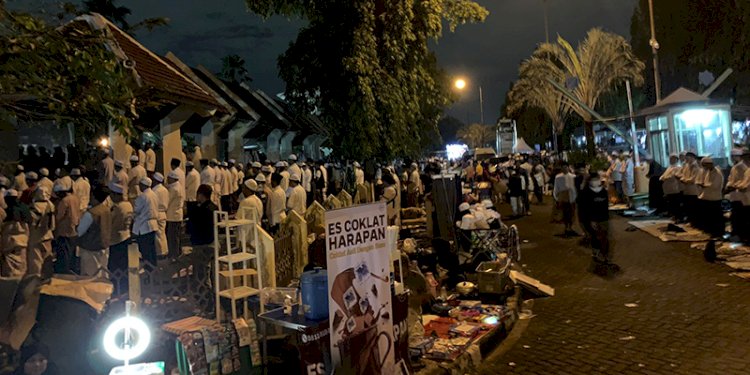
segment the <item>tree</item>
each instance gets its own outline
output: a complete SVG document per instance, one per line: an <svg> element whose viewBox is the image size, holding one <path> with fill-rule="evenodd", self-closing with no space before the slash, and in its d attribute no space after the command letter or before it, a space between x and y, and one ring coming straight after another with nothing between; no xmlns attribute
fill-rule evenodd
<svg viewBox="0 0 750 375"><path fill-rule="evenodd" d="M217 76L222 79L231 82L238 83L250 83L252 80L246 67L246 62L240 55L232 54L222 58L222 68Z"/></svg>
<svg viewBox="0 0 750 375"><path fill-rule="evenodd" d="M249 10L264 16L279 15L300 17L309 21L279 60L280 77L286 82L286 97L294 106L307 110L318 109L322 119L331 130L338 152L344 157L367 158L377 156L389 159L398 156L416 156L437 132L437 123L443 109L454 99L449 79L428 47L428 43L441 38L444 21L452 32L459 24L483 21L489 12L471 0L245 0Z"/></svg>
<svg viewBox="0 0 750 375"><path fill-rule="evenodd" d="M518 87L517 97L519 102L542 108L550 115L556 106L567 106L583 119L589 155L594 156L595 150L593 123L594 117L583 107L572 101L558 98L559 92L549 83L548 79L567 86L578 100L589 108L596 108L600 97L628 79L636 86L643 84L643 74L644 64L635 57L628 42L621 36L594 28L589 31L576 50L563 37L558 37L557 43L543 43L535 50L530 58L522 63L519 72L519 79L514 88ZM538 95L544 98L534 98Z"/></svg>
<svg viewBox="0 0 750 375"><path fill-rule="evenodd" d="M491 126L485 125L474 123L476 124L467 125L459 129L456 134L457 138L466 144L471 149L475 148L486 147L495 141L495 129Z"/></svg>
<svg viewBox="0 0 750 375"><path fill-rule="evenodd" d="M134 113L135 98L128 84L128 74L106 45L107 39L103 34L86 27L55 27L40 19L24 13L7 11L0 0L0 71L4 72L0 77L0 124L7 126L15 119L25 121L53 120L60 124L73 124L81 135L96 135L106 130L106 124L110 123L128 137L134 135L131 117Z"/></svg>
<svg viewBox="0 0 750 375"><path fill-rule="evenodd" d="M452 116L447 116L440 119L438 123L438 129L441 136L443 142L447 144L455 143L458 140L456 135L459 129L465 126L465 124L456 118Z"/></svg>
<svg viewBox="0 0 750 375"><path fill-rule="evenodd" d="M85 0L83 3L84 6L83 11L77 13L90 13L94 12L100 14L114 23L124 31L131 34L142 28L146 28L149 32L158 27L169 25L169 19L164 17L159 17L147 18L137 23L132 25L128 22L127 18L131 15L132 11L128 8L124 6L117 6L113 0ZM71 4L66 4L69 9L75 9L75 6Z"/></svg>

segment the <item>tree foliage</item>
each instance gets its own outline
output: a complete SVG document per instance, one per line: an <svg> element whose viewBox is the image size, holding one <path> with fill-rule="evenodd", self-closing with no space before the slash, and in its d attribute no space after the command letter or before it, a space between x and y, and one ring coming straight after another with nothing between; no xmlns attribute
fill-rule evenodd
<svg viewBox="0 0 750 375"><path fill-rule="evenodd" d="M593 116L583 107L572 101L561 98L559 92L549 83L548 79L569 87L573 95L588 108L596 108L600 97L628 80L636 86L643 84L643 74L644 64L633 54L630 44L621 36L594 28L589 31L585 39L574 49L563 37L558 37L557 43L543 43L533 52L532 56L521 64L519 71L519 78L513 89L514 106L525 104L542 108L555 121L554 115L560 117L561 107L566 107L584 120L588 151L593 156L595 149L593 127Z"/></svg>
<svg viewBox="0 0 750 375"><path fill-rule="evenodd" d="M134 134L131 117L134 110L134 95L128 85L128 77L126 71L105 45L107 40L105 36L88 28L66 27L56 27L39 18L27 14L7 11L0 1L0 69L3 73L0 77L0 123L9 125L12 118L24 121L53 120L60 124L73 124L82 135L92 135L106 131L109 122L126 135Z"/></svg>
<svg viewBox="0 0 750 375"><path fill-rule="evenodd" d="M337 149L343 156L365 158L376 156L387 158L399 156L414 156L437 135L437 123L443 108L453 100L448 77L438 66L435 56L428 48L428 43L441 37L445 23L451 31L464 22L482 22L488 13L484 8L469 0L245 0L249 10L264 16L278 15L302 17L309 24L301 30L296 39L279 59L280 76L286 83L286 96L294 105L307 110L318 109L323 120L332 131Z"/></svg>
<svg viewBox="0 0 750 375"><path fill-rule="evenodd" d="M456 134L457 138L467 145L470 149L482 147L486 147L493 144L495 140L495 129L491 126L474 123L470 125L466 125L459 129Z"/></svg>

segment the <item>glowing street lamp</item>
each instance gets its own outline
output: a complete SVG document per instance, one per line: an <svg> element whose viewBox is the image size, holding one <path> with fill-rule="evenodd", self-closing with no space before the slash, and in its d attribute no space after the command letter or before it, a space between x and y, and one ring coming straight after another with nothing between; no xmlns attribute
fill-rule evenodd
<svg viewBox="0 0 750 375"><path fill-rule="evenodd" d="M456 79L454 83L455 88L459 90L463 90L466 86L466 82L464 79L458 78L460 79Z"/></svg>

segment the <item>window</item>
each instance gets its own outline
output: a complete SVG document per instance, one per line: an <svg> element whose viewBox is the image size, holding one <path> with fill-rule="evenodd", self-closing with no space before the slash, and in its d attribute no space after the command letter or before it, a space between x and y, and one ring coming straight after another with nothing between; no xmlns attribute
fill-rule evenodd
<svg viewBox="0 0 750 375"><path fill-rule="evenodd" d="M665 116L658 116L660 117L649 118L647 122L650 136L650 152L656 162L663 166L669 165L669 160L668 156L670 152L669 135L667 117Z"/></svg>
<svg viewBox="0 0 750 375"><path fill-rule="evenodd" d="M729 114L727 110L723 109L717 109L704 108L700 109L690 109L675 114L674 119L675 135L679 150L688 151L694 151L700 156L711 155L717 165L726 166L728 165L729 150L731 142L731 134L728 134L729 122Z"/></svg>

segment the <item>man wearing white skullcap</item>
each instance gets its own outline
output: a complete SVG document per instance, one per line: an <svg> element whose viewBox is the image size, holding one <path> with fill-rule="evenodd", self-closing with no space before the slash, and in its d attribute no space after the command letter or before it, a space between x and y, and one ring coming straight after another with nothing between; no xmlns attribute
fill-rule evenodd
<svg viewBox="0 0 750 375"><path fill-rule="evenodd" d="M13 189L20 193L28 188L26 181L25 169L23 165L19 164L16 169L16 173L14 177L14 182Z"/></svg>
<svg viewBox="0 0 750 375"><path fill-rule="evenodd" d="M131 155L130 160L131 168L128 175L127 189L126 193L127 193L126 197L131 204L132 205L135 201L140 193L139 187L141 179L147 177L146 171L137 155Z"/></svg>
<svg viewBox="0 0 750 375"><path fill-rule="evenodd" d="M158 256L166 256L168 253L168 247L166 235L167 211L169 200L169 193L167 189L163 184L164 180L164 176L159 172L154 172L152 180L152 187L151 189L157 197L157 221L159 227L156 236L156 251Z"/></svg>
<svg viewBox="0 0 750 375"><path fill-rule="evenodd" d="M80 213L83 214L88 208L90 200L91 186L87 178L82 175L81 171L77 168L73 168L71 172L70 178L72 179L72 186L73 192L78 198L80 205ZM64 179L65 177L61 178Z"/></svg>
<svg viewBox="0 0 750 375"><path fill-rule="evenodd" d="M29 227L30 231L27 253L27 275L34 275L46 279L52 276L53 271L51 266L53 257L52 246L54 223L54 205L50 200L51 189L46 186L39 186L35 192L33 203L30 207L32 221Z"/></svg>
<svg viewBox="0 0 750 375"><path fill-rule="evenodd" d="M58 198L55 209L55 222L53 247L56 255L55 268L55 273L71 273L74 269L75 247L74 242L77 235L76 229L79 223L82 214L81 205L77 196L72 193L73 185L73 181L68 177L62 177L58 183L53 186L53 192Z"/></svg>
<svg viewBox="0 0 750 375"><path fill-rule="evenodd" d="M146 177L141 180L139 184L139 188L141 192L135 202L134 209L133 227L132 232L135 236L143 259L152 265L148 267L155 267L157 262L156 247L156 234L159 228L158 221L158 198L151 188L152 182L150 178Z"/></svg>
<svg viewBox="0 0 750 375"><path fill-rule="evenodd" d="M167 179L168 183L168 190L169 198L167 208L166 236L167 240L169 256L172 260L182 255L181 239L181 228L183 217L183 206L185 199L183 193L183 189L181 185L179 173L174 170L169 172Z"/></svg>
<svg viewBox="0 0 750 375"><path fill-rule="evenodd" d="M733 164L728 178L726 187L729 192L729 196L731 204L731 217L732 235L736 237L735 239L739 240L744 225L743 224L748 218L743 217L743 205L742 203L743 193L739 190L747 172L748 167L742 159L743 149L736 148L731 150L731 157Z"/></svg>
<svg viewBox="0 0 750 375"><path fill-rule="evenodd" d="M114 160L110 156L109 149L105 149L101 151L102 155L102 160L99 162L97 172L98 170L98 180L101 185L106 185L113 179L115 172L114 166L115 168Z"/></svg>
<svg viewBox="0 0 750 375"><path fill-rule="evenodd" d="M239 202L237 217L239 219L251 219L249 212L253 213L254 217L251 217L259 224L263 214L263 203L257 195L258 185L256 181L252 179L248 179L243 184L242 188L245 198Z"/></svg>
<svg viewBox="0 0 750 375"><path fill-rule="evenodd" d="M2 240L2 251L0 254L0 276L5 277L21 278L27 273L27 251L29 243L29 223L32 219L24 206L19 200L19 192L13 189L9 189L6 193L4 198L8 207L7 212L0 209L0 215L4 219L0 224L0 237Z"/></svg>
<svg viewBox="0 0 750 375"><path fill-rule="evenodd" d="M200 175L196 169L192 161L188 161L186 165L185 188L185 199L189 210L191 206L195 205L197 198L197 190L200 184Z"/></svg>
<svg viewBox="0 0 750 375"><path fill-rule="evenodd" d="M299 165L297 156L295 154L291 154L290 156L289 154L288 160L289 164L287 169L291 177L292 174L297 174L302 180L302 173L301 169Z"/></svg>
<svg viewBox="0 0 750 375"><path fill-rule="evenodd" d="M300 184L300 176L296 174L291 174L289 179L290 183L290 188L289 196L287 204L287 208L289 212L293 211L297 212L303 219L307 208L307 195L304 189Z"/></svg>
<svg viewBox="0 0 750 375"><path fill-rule="evenodd" d="M677 220L681 220L682 218L680 213L681 193L682 193L681 184L679 180L681 170L681 166L679 164L679 158L677 154L674 153L670 155L670 164L665 171L659 178L662 183L662 188L669 213Z"/></svg>
<svg viewBox="0 0 750 375"><path fill-rule="evenodd" d="M282 178L280 185L282 190L286 193L289 187L289 180L290 174L288 170L286 168L286 164L282 161L280 161L276 163L276 173L280 174Z"/></svg>
<svg viewBox="0 0 750 375"><path fill-rule="evenodd" d="M39 170L39 174L41 177L37 184L39 187L43 187L42 186L46 188L47 192L51 194L54 183L53 182L49 177L49 170L46 168L42 168Z"/></svg>
<svg viewBox="0 0 750 375"><path fill-rule="evenodd" d="M112 180L107 182L107 187L111 183L117 184L123 187L125 196L128 196L128 187L129 179L128 172L125 170L123 161L117 160L114 162L115 168L115 172L114 176Z"/></svg>
<svg viewBox="0 0 750 375"><path fill-rule="evenodd" d="M80 274L83 276L95 276L107 271L108 263L108 252L112 235L112 214L109 199L110 190L104 186L97 186L92 193L92 206L87 212L83 214L77 229L80 261Z"/></svg>
<svg viewBox="0 0 750 375"><path fill-rule="evenodd" d="M714 165L713 159L709 157L704 157L701 161L701 165L703 169L702 179L696 183L702 188L699 198L701 211L699 223L699 227L707 232L714 237L718 237L723 236L725 229L725 223L721 203L723 196L723 184L724 180L723 175L720 169Z"/></svg>
<svg viewBox="0 0 750 375"><path fill-rule="evenodd" d="M134 211L132 205L124 194L124 188L116 183L110 186L110 198L112 202L111 217L111 238L110 243L108 268L112 273L118 270L123 274L127 270L128 258L128 246L130 242L131 234L130 230L133 222ZM115 286L121 291L127 289L127 278L118 278L120 284ZM136 155L135 165L131 164L131 168L140 167L145 175L145 170L139 164ZM140 188L136 186L136 191L140 192Z"/></svg>

